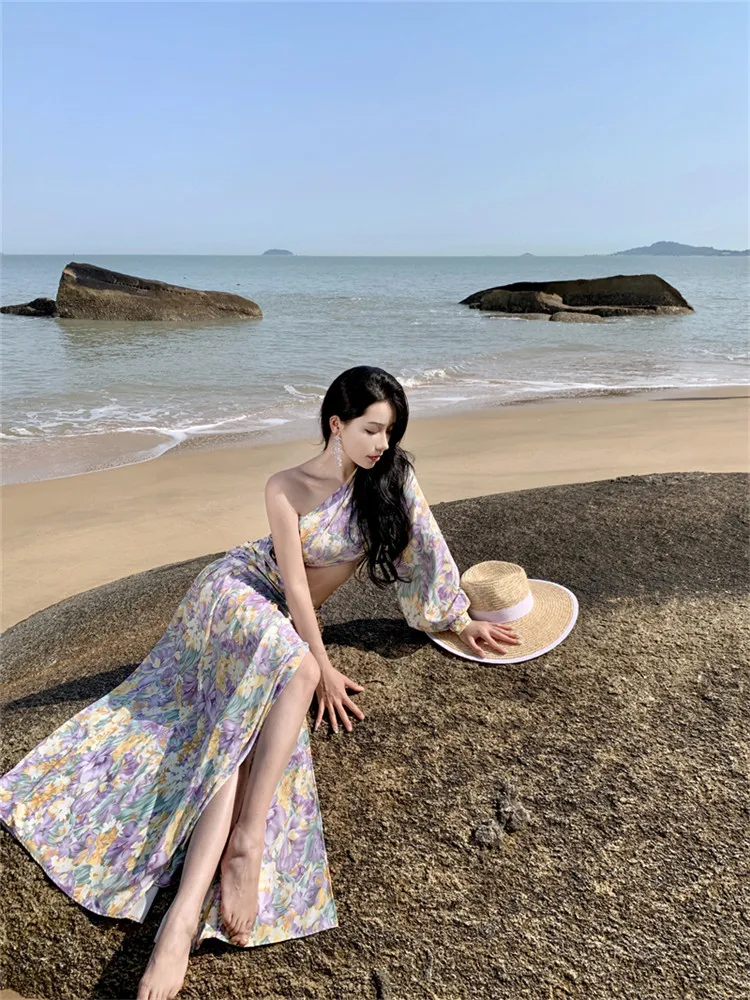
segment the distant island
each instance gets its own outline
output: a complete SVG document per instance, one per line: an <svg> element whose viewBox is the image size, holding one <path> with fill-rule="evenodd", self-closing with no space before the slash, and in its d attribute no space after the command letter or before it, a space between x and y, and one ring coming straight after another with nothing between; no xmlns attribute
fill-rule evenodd
<svg viewBox="0 0 750 1000"><path fill-rule="evenodd" d="M268 249L261 255L295 255L291 251L284 249Z"/></svg>
<svg viewBox="0 0 750 1000"><path fill-rule="evenodd" d="M691 256L695 255L706 256L750 256L750 249L740 251L730 250L722 250L705 246L694 246L668 241L659 241L650 245L614 252L609 256L628 255L674 256Z"/></svg>

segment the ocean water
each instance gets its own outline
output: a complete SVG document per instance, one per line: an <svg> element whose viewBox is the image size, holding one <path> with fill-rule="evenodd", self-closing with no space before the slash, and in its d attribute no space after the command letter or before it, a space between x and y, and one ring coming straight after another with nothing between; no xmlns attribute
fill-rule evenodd
<svg viewBox="0 0 750 1000"><path fill-rule="evenodd" d="M317 438L316 418L325 389L341 370L357 364L378 365L395 374L406 387L412 414L419 415L554 396L596 394L662 387L738 384L748 381L748 258L586 257L369 258L172 256L2 256L1 304L24 302L38 296L54 297L62 268L72 259L191 287L236 292L260 303L264 319L207 324L113 323L2 316L0 444L3 483L46 479L148 460L174 448L220 446L241 437L264 442L289 437ZM622 318L602 324L566 324L493 317L457 304L478 289L514 281L595 277L624 273L657 273L678 288L696 310L691 316Z"/></svg>

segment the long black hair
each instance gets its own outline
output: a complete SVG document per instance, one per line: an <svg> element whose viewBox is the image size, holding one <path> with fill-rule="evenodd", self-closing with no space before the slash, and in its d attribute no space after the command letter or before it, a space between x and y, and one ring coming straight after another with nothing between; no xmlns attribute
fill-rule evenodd
<svg viewBox="0 0 750 1000"><path fill-rule="evenodd" d="M330 418L335 415L344 423L361 416L372 403L383 401L391 403L396 413L387 449L373 468L368 470L357 466L353 480L351 524L357 524L364 546L364 553L356 568L359 575L365 566L372 582L379 587L384 587L401 577L395 564L398 557L407 546L410 535L410 519L403 490L414 457L399 446L410 418L408 403L403 387L396 378L381 368L369 366L357 366L346 370L336 377L327 390L320 411L321 430L326 447L331 435Z"/></svg>

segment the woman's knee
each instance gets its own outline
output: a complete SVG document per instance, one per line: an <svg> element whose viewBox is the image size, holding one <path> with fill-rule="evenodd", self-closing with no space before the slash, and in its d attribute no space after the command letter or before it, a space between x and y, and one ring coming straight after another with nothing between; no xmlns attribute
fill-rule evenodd
<svg viewBox="0 0 750 1000"><path fill-rule="evenodd" d="M321 669L317 659L312 653L307 653L302 660L296 671L313 687L316 687L320 680L321 674Z"/></svg>

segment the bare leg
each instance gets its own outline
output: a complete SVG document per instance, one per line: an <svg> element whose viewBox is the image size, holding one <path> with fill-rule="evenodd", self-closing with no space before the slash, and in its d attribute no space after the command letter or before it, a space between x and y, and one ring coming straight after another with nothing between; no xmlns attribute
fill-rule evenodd
<svg viewBox="0 0 750 1000"><path fill-rule="evenodd" d="M254 762L249 774L240 813L221 862L222 882L222 920L232 943L241 944L247 939L257 914L259 877L264 846L267 815L274 794L292 754L313 695L320 678L320 669L314 655L307 654L268 713L255 745Z"/></svg>
<svg viewBox="0 0 750 1000"><path fill-rule="evenodd" d="M198 820L191 836L183 867L179 889L170 907L147 967L139 985L137 1000L172 1000L182 987L190 953L190 947L197 925L205 895L214 877L231 830L241 815L252 762L278 705L303 701L307 697L278 778L271 791L263 815L264 825L272 795L289 759L317 683L320 667L309 653L302 661L277 701L269 710L253 750L210 800ZM257 908L257 876L254 893ZM262 844L265 831L263 824Z"/></svg>
<svg viewBox="0 0 750 1000"><path fill-rule="evenodd" d="M192 833L186 855L178 892L170 907L146 969L139 985L137 1000L170 1000L177 995L183 984L189 958L191 942L195 933L203 900L216 871L228 834L239 774L237 769L213 796L203 811Z"/></svg>
<svg viewBox="0 0 750 1000"><path fill-rule="evenodd" d="M201 906L213 878L228 837L228 831L233 828L240 814L250 769L255 752L255 746L236 771L213 797L200 816L191 836L182 871L179 890L169 909L147 968L141 981L137 1000L160 1000L174 997L182 985L188 962L190 945L197 926Z"/></svg>

